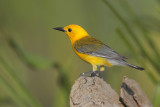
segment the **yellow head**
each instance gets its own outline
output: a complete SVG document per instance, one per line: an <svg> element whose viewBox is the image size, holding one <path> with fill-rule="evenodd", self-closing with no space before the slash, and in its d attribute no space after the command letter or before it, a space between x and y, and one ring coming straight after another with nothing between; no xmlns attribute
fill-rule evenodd
<svg viewBox="0 0 160 107"><path fill-rule="evenodd" d="M88 34L81 26L77 25L70 25L63 27L58 27L53 29L58 30L65 32L73 44L76 40L78 40L86 36L90 36Z"/></svg>

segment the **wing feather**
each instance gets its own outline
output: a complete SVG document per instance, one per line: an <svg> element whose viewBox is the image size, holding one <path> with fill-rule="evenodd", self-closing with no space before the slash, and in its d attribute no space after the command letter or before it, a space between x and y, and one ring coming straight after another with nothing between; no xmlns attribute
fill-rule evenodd
<svg viewBox="0 0 160 107"><path fill-rule="evenodd" d="M79 40L74 43L74 47L76 50L77 51L81 53L82 53L94 56L101 57L109 59L123 59L123 60L127 59L126 57L119 54L113 50L108 46L104 44L100 41L92 37L88 36L86 37L85 37Z"/></svg>

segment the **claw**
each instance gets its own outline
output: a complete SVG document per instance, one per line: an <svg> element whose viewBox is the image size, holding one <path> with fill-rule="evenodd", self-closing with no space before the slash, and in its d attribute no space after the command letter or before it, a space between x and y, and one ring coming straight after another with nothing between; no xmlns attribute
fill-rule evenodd
<svg viewBox="0 0 160 107"><path fill-rule="evenodd" d="M80 76L86 76L84 75L89 74L87 76L91 74L93 72L91 71L87 72L85 72L80 74Z"/></svg>
<svg viewBox="0 0 160 107"><path fill-rule="evenodd" d="M80 76L84 76L85 74L86 73L81 73Z"/></svg>
<svg viewBox="0 0 160 107"><path fill-rule="evenodd" d="M101 74L100 76L100 71L88 71L90 72L85 72L80 74L80 76L87 77L95 77L96 76L102 78Z"/></svg>
<svg viewBox="0 0 160 107"><path fill-rule="evenodd" d="M97 76L97 74L98 73L95 72L91 73L91 77Z"/></svg>

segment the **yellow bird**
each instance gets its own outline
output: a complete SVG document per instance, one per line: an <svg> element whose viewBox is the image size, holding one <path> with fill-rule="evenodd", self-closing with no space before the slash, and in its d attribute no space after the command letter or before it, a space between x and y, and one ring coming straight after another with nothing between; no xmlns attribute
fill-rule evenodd
<svg viewBox="0 0 160 107"><path fill-rule="evenodd" d="M126 57L121 55L113 50L109 47L100 41L90 36L81 26L77 25L70 25L63 27L59 27L53 28L53 29L61 31L65 33L69 38L71 42L72 46L73 49L78 56L83 60L91 64L93 68L93 71L87 73L96 74L97 72L97 66L100 66L100 71L104 71L104 67L106 66L110 67L114 65L128 66L139 70L144 70L144 68L133 65L125 61L127 59ZM88 74L86 73L82 73L82 75Z"/></svg>

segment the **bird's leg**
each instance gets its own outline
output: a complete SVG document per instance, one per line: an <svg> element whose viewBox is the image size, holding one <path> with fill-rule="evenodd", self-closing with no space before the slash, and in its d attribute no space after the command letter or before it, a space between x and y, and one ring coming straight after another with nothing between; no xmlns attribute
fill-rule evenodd
<svg viewBox="0 0 160 107"><path fill-rule="evenodd" d="M93 70L90 76L92 77L97 76L97 65L93 64L92 63Z"/></svg>
<svg viewBox="0 0 160 107"><path fill-rule="evenodd" d="M92 77L96 76L101 78L100 73L101 72L97 70L97 65L92 65L93 67L93 72L91 73L91 77Z"/></svg>
<svg viewBox="0 0 160 107"><path fill-rule="evenodd" d="M104 71L105 70L105 66L103 65L100 66L100 71Z"/></svg>
<svg viewBox="0 0 160 107"><path fill-rule="evenodd" d="M105 66L103 65L100 66L100 71L98 76L101 78L102 78L101 73L102 72L105 70Z"/></svg>

